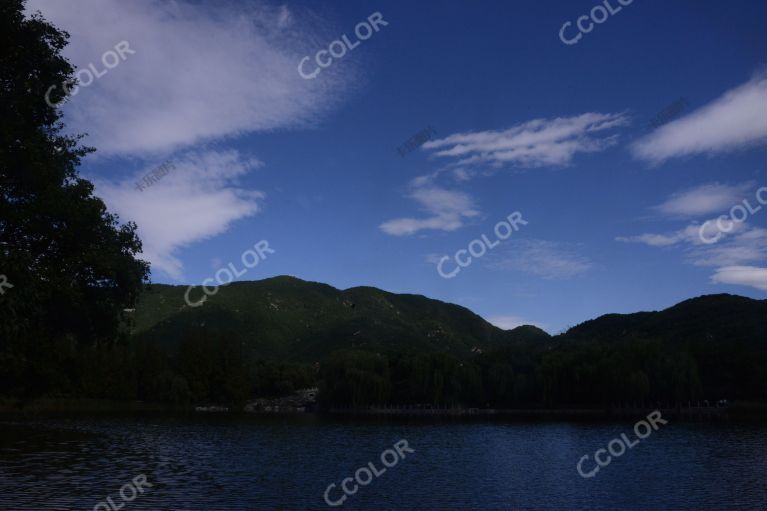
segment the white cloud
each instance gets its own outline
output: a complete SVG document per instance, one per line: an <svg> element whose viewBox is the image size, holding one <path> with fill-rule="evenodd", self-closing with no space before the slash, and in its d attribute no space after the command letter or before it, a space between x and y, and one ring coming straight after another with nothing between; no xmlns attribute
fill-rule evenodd
<svg viewBox="0 0 767 511"><path fill-rule="evenodd" d="M712 243L705 243L700 235L701 226L694 223L681 230L664 234L646 234L628 237L617 237L616 241L639 243L657 247L681 246L684 250L686 262L695 266L708 267L717 267L716 272L712 277L712 282L735 283L753 282L752 287L759 287L761 274L751 266L742 266L748 263L755 263L767 261L767 229L752 227L745 223L733 223L733 229L729 233L719 232L715 222L708 222L702 236L707 240L716 241Z"/></svg>
<svg viewBox="0 0 767 511"><path fill-rule="evenodd" d="M27 7L29 11L40 10L46 18L71 34L71 44L63 51L74 65L83 70L93 63L97 70L104 70L102 55L124 39L135 52L88 87L82 88L64 107L66 124L75 131L91 133L85 142L96 147L101 154L149 154L172 151L197 143L251 132L306 125L338 99L352 76L355 57L347 56L342 64L326 69L318 79L304 80L298 74L297 65L303 55L319 48L312 26L285 6L274 8L251 2L234 4L229 2L210 4L148 0L79 0L73 3L54 0L30 0Z"/></svg>
<svg viewBox="0 0 767 511"><path fill-rule="evenodd" d="M709 254L721 250L723 246L735 246L744 247L750 244L762 242L765 237L760 233L767 231L759 228L752 228L745 223L733 223L729 232L722 231L717 225L716 221L712 220L703 224L693 223L682 229L666 233L647 233L639 235L616 237L616 241L628 243L637 243L655 247L664 247L682 244L700 248L694 253L699 254ZM702 260L702 256L695 259Z"/></svg>
<svg viewBox="0 0 767 511"><path fill-rule="evenodd" d="M751 266L729 266L727 267L719 268L711 278L712 282L716 283L737 285L753 287L763 291L767 291L767 268Z"/></svg>
<svg viewBox="0 0 767 511"><path fill-rule="evenodd" d="M430 264L439 264L440 260L442 260L444 256L443 254L430 253L425 256L425 261Z"/></svg>
<svg viewBox="0 0 767 511"><path fill-rule="evenodd" d="M441 157L460 158L457 165L466 165L488 162L495 166L509 164L521 167L561 166L570 164L576 153L601 151L616 143L617 135L603 137L597 136L602 132L629 124L629 118L623 114L586 113L574 117L550 119L538 119L526 122L501 131L488 131L454 134L444 138L426 142L423 146L426 149L436 150L434 154Z"/></svg>
<svg viewBox="0 0 767 511"><path fill-rule="evenodd" d="M767 142L767 74L762 73L746 83L728 91L707 105L665 125L634 143L631 149L636 157L656 163L675 157L698 154L712 154L739 149L752 144Z"/></svg>
<svg viewBox="0 0 767 511"><path fill-rule="evenodd" d="M767 261L767 229L757 228L751 228L747 226L742 228L734 235L715 244L707 245L699 245L690 251L690 259L696 266L735 266L760 261Z"/></svg>
<svg viewBox="0 0 767 511"><path fill-rule="evenodd" d="M474 174L472 171L462 168L457 168L453 170L453 175L456 181L467 181L472 178Z"/></svg>
<svg viewBox="0 0 767 511"><path fill-rule="evenodd" d="M638 243L656 247L668 246L676 244L684 240L685 231L677 231L675 232L666 234L646 233L641 235L616 237L616 241L628 243Z"/></svg>
<svg viewBox="0 0 767 511"><path fill-rule="evenodd" d="M475 208L473 199L466 193L454 191L432 186L420 188L416 187L409 196L420 204L422 209L430 215L424 218L400 218L387 221L379 226L387 234L398 236L412 235L422 230L430 230L453 231L462 227L466 218L471 218L480 214Z"/></svg>
<svg viewBox="0 0 767 511"><path fill-rule="evenodd" d="M661 213L674 216L693 216L704 215L728 210L733 206L742 201L744 195L754 187L754 183L749 182L736 185L727 185L716 183L705 184L673 195L663 203L653 208Z"/></svg>
<svg viewBox="0 0 767 511"><path fill-rule="evenodd" d="M600 151L616 143L617 135L599 138L598 133L629 124L629 118L623 114L586 113L575 117L533 120L502 131L486 131L451 135L445 138L428 141L421 146L434 152L437 157L459 158L458 162L412 179L409 186L416 191L411 194L431 215L425 218L397 218L384 223L379 227L386 233L400 236L413 234L426 229L452 231L462 227L465 219L478 214L470 197L464 193L449 191L437 185L439 177L447 171L457 181L467 181L474 177L479 171L471 166L476 163L488 162L493 166L509 164L525 167L538 167L546 165L568 165L576 153Z"/></svg>
<svg viewBox="0 0 767 511"><path fill-rule="evenodd" d="M188 153L172 161L174 168L157 182L139 192L135 185L152 167L146 168L129 179L118 183L96 180L96 194L104 199L119 216L121 221L135 221L138 226L138 233L143 243L143 258L151 262L153 270L160 269L176 280L182 279L182 264L175 254L178 250L193 243L222 233L236 220L253 215L259 210L259 202L264 196L261 192L237 189L237 179L261 165L258 161L242 158L235 150L221 152Z"/></svg>
<svg viewBox="0 0 767 511"><path fill-rule="evenodd" d="M579 254L575 246L569 244L543 240L525 239L510 242L508 250L500 259L492 260L489 266L496 269L520 271L532 274L548 280L568 279L591 269L593 265L589 259Z"/></svg>
<svg viewBox="0 0 767 511"><path fill-rule="evenodd" d="M106 69L101 58L123 40L134 53L124 53L125 60L69 99L63 106L68 130L91 133L84 143L97 147L98 154L136 158L153 163L128 181L116 182L94 177L98 194L123 221L134 220L143 243L144 258L174 279L181 279L183 267L178 252L181 248L224 232L235 221L258 213L263 193L239 188L236 179L259 165L257 161L245 159L234 151L189 151L190 145L231 138L242 134L309 125L342 97L348 83L353 83L357 70L353 54L346 57L342 64L324 70L316 80L303 80L296 69L301 57L312 53L331 40L316 33L323 25L307 11L255 1L245 3L142 0L79 0L73 3L56 0L28 0L27 11L41 10L45 18L72 35L63 53L79 70L87 69L90 63L100 72ZM134 181L169 156L177 168L141 193L134 188Z"/></svg>
<svg viewBox="0 0 767 511"><path fill-rule="evenodd" d="M518 316L510 315L498 315L487 318L488 322L504 330L511 330L520 326L528 325L532 325L545 330L543 325L530 321Z"/></svg>
<svg viewBox="0 0 767 511"><path fill-rule="evenodd" d="M665 233L646 233L641 235L616 237L616 241L631 243L638 243L656 247L661 247L670 246L682 243L687 243L695 245L704 244L704 239L710 240L720 235L724 237L728 234L719 231L715 223L709 221L703 228L702 238L701 235L701 224L694 223L682 229L676 231ZM741 229L743 224L736 224L733 228L733 232L737 229Z"/></svg>
<svg viewBox="0 0 767 511"><path fill-rule="evenodd" d="M727 185L716 183L704 184L685 191L673 194L661 204L653 207L654 210L671 217L685 217L703 215L718 212L725 212L741 202L745 194L754 187L754 183L749 182L735 185ZM616 241L631 243L639 243L656 247L665 247L684 243L692 245L708 245L705 240L720 240L748 229L745 223L734 223L730 231L724 232L718 226L715 218L701 224L695 222L680 230L664 233L645 233L640 235L616 237ZM729 221L724 225L730 225Z"/></svg>

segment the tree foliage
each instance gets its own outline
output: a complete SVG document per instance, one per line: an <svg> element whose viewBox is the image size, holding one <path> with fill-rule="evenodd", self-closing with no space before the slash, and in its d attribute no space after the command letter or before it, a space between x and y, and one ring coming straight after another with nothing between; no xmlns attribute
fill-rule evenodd
<svg viewBox="0 0 767 511"><path fill-rule="evenodd" d="M113 343L118 339L124 309L132 307L149 273L148 264L136 257L142 248L133 223L121 225L117 217L109 213L101 199L93 195L94 185L78 175L77 169L83 157L94 150L79 145L81 136L65 135L61 112L52 104L62 99L63 87L56 87L49 97L53 103L49 104L45 96L51 86L73 80L73 68L61 54L69 35L46 22L39 14L24 17L22 0L8 0L0 3L0 171L0 272L12 286L0 294L0 353L6 363L0 370L6 383L21 374L39 390L55 386L58 382L46 379L54 369L44 365L64 362L54 359L56 353L68 358L68 349Z"/></svg>
<svg viewBox="0 0 767 511"><path fill-rule="evenodd" d="M37 15L25 17L23 0L0 1L0 287L0 308L0 394L22 396L49 395L187 403L192 402L241 403L253 397L285 395L297 389L320 385L322 402L329 406L407 405L520 407L614 406L626 403L674 403L702 399L767 399L767 302L724 295L697 298L657 313L602 316L554 338L531 326L503 332L465 308L414 295L397 295L372 288L339 289L286 277L229 285L198 310L182 308L184 288L157 285L155 293L146 292L149 264L137 258L142 248L133 223L121 224L94 193L94 185L77 174L81 162L93 149L80 145L81 135L65 135L61 111L52 105L63 99L63 83L72 82L74 69L61 55L69 36ZM135 323L124 311L135 307L140 295Z"/></svg>

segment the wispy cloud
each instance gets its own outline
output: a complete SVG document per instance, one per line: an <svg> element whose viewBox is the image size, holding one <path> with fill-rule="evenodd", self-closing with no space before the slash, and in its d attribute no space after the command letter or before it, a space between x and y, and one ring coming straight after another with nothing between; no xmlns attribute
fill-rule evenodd
<svg viewBox="0 0 767 511"><path fill-rule="evenodd" d="M606 131L629 124L629 118L623 113L604 114L600 113L586 113L573 117L532 120L501 131L486 131L454 134L444 138L426 142L423 147L434 152L437 157L458 158L456 165L463 166L478 163L489 163L495 166L501 166L506 164L523 167L562 166L570 164L578 152L596 152L604 150L617 142L617 135L603 136Z"/></svg>
<svg viewBox="0 0 767 511"><path fill-rule="evenodd" d="M682 218L706 215L714 213L724 213L742 201L745 194L755 186L753 182L748 182L735 185L727 185L716 183L703 184L690 189L672 194L661 204L651 208L666 217L675 218ZM726 232L720 228L716 222L717 218L713 218L703 223L693 222L681 229L663 233L645 233L638 235L616 237L616 241L631 243L638 243L656 247L665 247L679 244L700 245L709 245L711 240L721 240L750 229L745 223L727 222L732 224Z"/></svg>
<svg viewBox="0 0 767 511"><path fill-rule="evenodd" d="M754 78L742 85L728 91L707 105L681 118L667 124L633 144L632 151L636 157L655 163L659 163L671 158L699 154L714 154L739 149L749 145L767 142L767 73L760 73Z"/></svg>
<svg viewBox="0 0 767 511"><path fill-rule="evenodd" d="M732 231L728 233L720 232L713 221L706 224L701 237L701 225L693 224L674 232L662 234L645 234L634 236L616 238L617 241L643 244L654 247L680 247L685 255L685 261L689 264L704 267L718 267L711 281L718 282L726 282L722 279L730 279L729 283L755 287L760 289L761 282L758 272L748 271L735 271L731 268L744 268L744 264L767 261L767 229L752 227L745 223L734 223ZM705 243L703 239L719 241L715 243ZM748 279L754 277L753 281Z"/></svg>
<svg viewBox="0 0 767 511"><path fill-rule="evenodd" d="M430 230L453 231L463 226L465 219L477 216L479 213L475 208L473 199L467 194L463 192L453 191L433 186L414 188L409 196L421 205L421 209L429 214L424 218L399 218L387 221L379 226L387 234L398 236L412 235L422 230Z"/></svg>
<svg viewBox="0 0 767 511"><path fill-rule="evenodd" d="M594 266L589 259L579 254L577 245L544 240L530 239L525 239L508 242L508 249L498 258L491 260L489 266L495 269L519 271L532 274L548 280L558 280L571 278L589 270Z"/></svg>
<svg viewBox="0 0 767 511"><path fill-rule="evenodd" d="M709 245L698 245L690 251L689 260L697 266L734 266L761 261L767 261L767 229L750 227L742 223L743 226L740 231L726 239L722 240L718 243Z"/></svg>
<svg viewBox="0 0 767 511"><path fill-rule="evenodd" d="M91 63L102 70L101 55L125 39L135 53L67 102L64 108L69 128L90 133L87 143L96 147L101 154L141 154L173 151L196 143L258 131L267 131L309 123L343 94L344 86L353 76L339 71L340 65L324 71L321 80L301 80L296 68L302 50L315 48L313 23L302 23L302 18L286 7L274 8L257 2L204 4L183 1L163 2L152 0L79 0L73 3L54 0L29 0L29 11L41 10L44 16L71 34L71 44L65 50L66 55L78 68L86 68ZM349 59L343 69L349 71L353 59Z"/></svg>
<svg viewBox="0 0 767 511"><path fill-rule="evenodd" d="M735 247L740 251L746 248L751 251L765 241L764 229L753 228L744 223L733 223L729 232L721 231L715 221L708 221L703 224L693 223L680 230L664 233L646 233L641 235L616 237L616 241L627 243L634 243L647 245L653 247L667 247L676 245L685 246L689 248L696 247L693 259L699 265L715 265L723 263L700 263L700 261L712 260L709 255L719 253L732 252Z"/></svg>
<svg viewBox="0 0 767 511"><path fill-rule="evenodd" d="M624 114L586 113L575 117L531 120L502 131L486 131L456 134L424 143L422 147L433 152L434 156L458 160L443 167L412 179L410 183L411 195L430 215L425 218L398 218L386 222L379 227L386 233L399 236L412 234L426 229L449 231L455 230L463 226L466 219L478 214L471 198L465 193L446 190L437 184L441 176L447 173L456 181L468 181L481 171L470 167L476 163L488 163L495 168L507 164L523 167L560 166L570 164L576 153L601 151L617 142L617 135L603 136L606 131L629 124L629 118Z"/></svg>
<svg viewBox="0 0 767 511"><path fill-rule="evenodd" d="M96 193L103 198L120 217L121 221L131 220L137 222L139 235L143 242L143 258L151 262L153 270L160 270L179 281L183 276L183 266L176 253L181 248L224 232L236 220L256 214L259 210L259 201L265 196L260 192L238 188L238 179L261 165L257 160L243 158L238 152L232 150L223 152L189 153L173 161L175 168L158 182L143 191L135 189L135 182L151 168L143 169L127 180L118 183L96 180Z"/></svg>
<svg viewBox="0 0 767 511"><path fill-rule="evenodd" d="M745 195L754 187L753 181L735 185L728 185L716 183L704 184L682 192L674 194L664 202L653 209L663 214L673 216L697 216L726 211L741 201Z"/></svg>
<svg viewBox="0 0 767 511"><path fill-rule="evenodd" d="M767 292L767 268L751 266L730 266L728 267L719 268L711 278L712 282L717 283L739 285L753 287Z"/></svg>
<svg viewBox="0 0 767 511"><path fill-rule="evenodd" d="M71 3L54 0L28 0L27 11L40 10L46 18L72 35L64 54L77 68L86 69L92 62L97 70L103 70L102 55L124 40L134 52L63 105L68 129L91 134L84 142L99 149L96 155L138 158L147 163L144 169L126 181L117 182L94 176L98 194L123 221L135 220L144 248L143 257L152 263L152 268L179 280L184 275L179 249L224 232L234 221L256 214L264 194L239 187L238 178L260 165L234 151L188 151L191 146L203 142L223 140L250 132L264 132L312 124L327 109L336 104L354 78L354 57L323 72L322 79L303 80L295 67L303 54L317 47L316 20L306 11L256 1L247 3L138 0L80 0ZM172 160L176 168L159 182L141 192L134 189L134 181L165 158Z"/></svg>
<svg viewBox="0 0 767 511"><path fill-rule="evenodd" d="M662 247L676 245L682 243L687 243L695 245L700 244L704 244L701 234L701 224L693 223L682 229L664 233L647 233L631 236L622 236L616 237L616 241L628 243L637 243L655 247ZM703 229L703 238L710 239L719 235L727 235L719 231L714 223L707 223ZM738 224L739 227L743 224Z"/></svg>

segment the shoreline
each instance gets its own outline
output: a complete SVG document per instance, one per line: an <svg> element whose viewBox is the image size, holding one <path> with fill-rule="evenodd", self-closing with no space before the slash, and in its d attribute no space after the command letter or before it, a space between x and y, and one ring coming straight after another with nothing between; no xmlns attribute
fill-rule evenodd
<svg viewBox="0 0 767 511"><path fill-rule="evenodd" d="M720 407L680 408L648 407L646 408L562 408L508 409L473 408L447 409L374 408L366 409L352 409L336 408L325 411L331 415L368 416L429 417L506 418L535 419L606 419L643 416L654 410L659 410L664 417L689 419L730 418L734 415L731 408ZM767 417L767 412L762 413Z"/></svg>
<svg viewBox="0 0 767 511"><path fill-rule="evenodd" d="M394 407L309 407L305 410L257 411L246 411L233 407L225 407L221 410L200 411L193 405L176 405L139 401L119 401L96 399L62 398L40 398L26 402L12 398L1 398L0 403L0 415L28 416L73 414L78 415L141 414L162 414L204 416L271 416L275 417L312 415L334 417L349 417L382 418L386 417L449 418L517 418L526 420L533 419L608 419L643 416L650 411L659 410L665 417L681 419L700 419L767 418L767 403L757 402L740 402L724 407L709 406L671 407L666 406L610 408L598 407L527 408L508 409L486 408L431 408L414 406Z"/></svg>

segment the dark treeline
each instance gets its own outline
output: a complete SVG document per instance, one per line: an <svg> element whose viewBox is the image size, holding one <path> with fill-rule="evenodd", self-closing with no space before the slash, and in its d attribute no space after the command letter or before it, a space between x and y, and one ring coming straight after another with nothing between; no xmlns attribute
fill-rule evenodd
<svg viewBox="0 0 767 511"><path fill-rule="evenodd" d="M39 343L26 343L18 350L13 350L4 345L0 351L0 394L25 400L39 397L108 399L121 401L136 400L177 405L208 403L239 405L254 397L282 396L301 388L312 387L316 382L316 370L313 366L264 360L248 352L240 341L231 338L210 336L198 331L187 336L173 357L147 341L127 339L108 346L86 346L80 343L62 341Z"/></svg>
<svg viewBox="0 0 767 511"><path fill-rule="evenodd" d="M682 403L699 400L738 399L764 400L767 396L767 351L758 351L746 344L728 345L726 358L708 343L689 343L683 348L659 341L633 340L618 343L612 342L559 343L554 348L527 344L477 356L471 360L461 360L442 354L385 355L354 351L338 353L321 367L320 397L327 406L348 406L424 404L447 406L511 408L584 406L589 407L607 407L633 404Z"/></svg>
<svg viewBox="0 0 767 511"><path fill-rule="evenodd" d="M681 402L700 399L765 399L767 395L767 326L762 302L716 298L684 305L672 319L643 324L648 315L589 322L580 332L513 343L498 351L459 357L433 352L448 349L431 341L430 333L444 334L440 324L430 327L418 352L382 354L380 349L317 352L309 364L267 359L249 341L271 333L254 328L241 336L189 327L172 350L131 334L130 313L149 280L149 264L139 259L142 247L134 223L121 223L93 193L93 184L79 176L77 169L91 148L80 146L80 136L63 134L62 113L53 105L64 99L64 83L73 83L74 68L60 55L69 36L36 15L25 17L23 0L5 0L0 3L0 321L0 397L31 399L43 396L153 401L167 403L242 403L251 398L284 395L300 388L319 386L323 405L417 404L509 407L606 406L632 402ZM378 346L413 346L418 342L398 343L422 317L411 312L411 323L398 330L380 328ZM310 333L320 346L356 346L347 337L334 338L333 321L324 330ZM452 309L430 300L427 311L432 321L456 322ZM500 333L472 315L469 331L481 332L480 338ZM457 334L445 337L454 353L473 346ZM370 313L374 319L393 308L380 293L373 302L387 305ZM411 311L415 298L399 300L402 310ZM312 309L296 308L302 312L290 321L298 321ZM636 337L626 337L626 331L639 332Z"/></svg>
<svg viewBox="0 0 767 511"><path fill-rule="evenodd" d="M322 406L420 405L505 408L604 407L632 404L679 403L707 399L766 399L767 393L767 354L745 346L729 346L732 351L726 360L704 343L688 345L684 350L656 341L561 343L555 346L525 342L493 353L479 354L467 361L441 353L377 353L354 350L336 352L317 365L262 360L236 337L211 335L202 330L189 330L173 356L146 341L130 340L110 346L88 346L60 341L40 349L32 342L26 351L14 354L5 349L0 367L0 383L5 394L24 397L49 396L152 401L178 405L205 403L238 405L256 397L283 396L301 388L319 386Z"/></svg>
<svg viewBox="0 0 767 511"><path fill-rule="evenodd" d="M142 249L133 223L121 224L117 217L108 212L102 200L93 195L94 185L77 174L81 159L94 150L80 145L81 136L63 134L62 113L46 100L46 93L52 85L59 85L48 97L54 103L64 99L62 83L73 83L73 66L60 55L69 37L38 15L24 16L22 0L0 1L0 173L0 276L11 286L0 289L0 395L33 395L56 391L66 392L75 379L81 388L108 384L97 376L104 358L117 356L126 337L122 329L124 308L132 307L149 276L149 265L136 257ZM130 362L126 360L113 367L119 373Z"/></svg>

